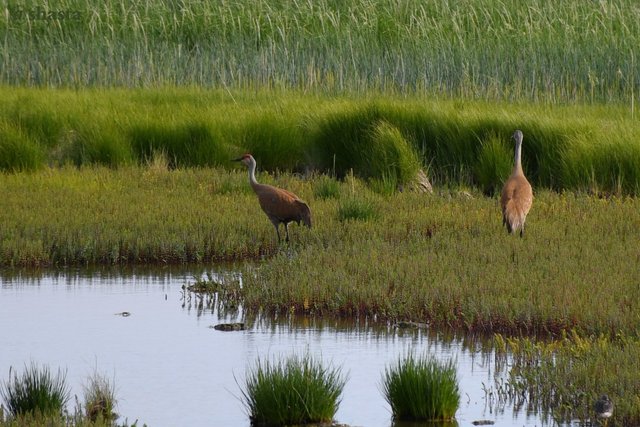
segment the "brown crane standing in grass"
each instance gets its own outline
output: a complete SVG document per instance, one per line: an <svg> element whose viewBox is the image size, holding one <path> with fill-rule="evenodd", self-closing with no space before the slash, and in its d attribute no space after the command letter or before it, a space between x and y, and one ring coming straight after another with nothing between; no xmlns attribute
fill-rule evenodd
<svg viewBox="0 0 640 427"><path fill-rule="evenodd" d="M520 228L520 237L523 236L526 217L532 205L533 198L532 187L524 175L521 162L521 157L523 134L520 130L516 130L513 135L515 142L515 157L514 166L511 174L505 183L503 188L500 202L503 218L503 225L506 225L508 233L513 233Z"/></svg>
<svg viewBox="0 0 640 427"><path fill-rule="evenodd" d="M291 222L295 222L299 225L301 221L307 227L311 228L311 212L307 204L297 196L291 192L270 185L258 183L255 176L256 162L251 154L245 154L241 157L233 160L242 162L248 168L250 184L257 196L261 207L275 227L279 243L281 240L279 229L279 224L283 222L286 233L286 241L289 242L288 225Z"/></svg>

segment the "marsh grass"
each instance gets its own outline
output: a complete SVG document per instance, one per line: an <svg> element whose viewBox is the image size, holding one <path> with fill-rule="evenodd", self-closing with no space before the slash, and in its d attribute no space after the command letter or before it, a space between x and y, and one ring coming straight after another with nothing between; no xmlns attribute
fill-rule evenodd
<svg viewBox="0 0 640 427"><path fill-rule="evenodd" d="M119 417L115 411L117 401L115 397L115 388L114 384L101 374L96 372L88 378L88 383L84 387L84 409L86 417L93 422L102 421L106 423L112 423Z"/></svg>
<svg viewBox="0 0 640 427"><path fill-rule="evenodd" d="M374 219L379 215L373 201L363 197L349 197L340 202L337 212L337 216L340 221L356 220L361 221L366 221Z"/></svg>
<svg viewBox="0 0 640 427"><path fill-rule="evenodd" d="M456 368L453 361L442 363L428 356L419 357L411 353L399 360L396 365L387 367L383 375L382 390L385 398L391 407L394 419L401 420L452 420L459 406L460 394L456 374Z"/></svg>
<svg viewBox="0 0 640 427"><path fill-rule="evenodd" d="M39 366L32 362L30 366L26 366L21 376L10 370L9 379L1 385L0 392L9 415L16 417L24 415L62 417L63 412L70 397L70 392L66 380L66 375L60 371L53 377L48 366Z"/></svg>
<svg viewBox="0 0 640 427"><path fill-rule="evenodd" d="M619 336L614 339L603 336L582 337L571 331L555 341L539 341L529 338L511 338L498 335L494 338L497 362L510 365L507 380L496 384L496 390L499 397L519 407L526 406L551 415L556 422L562 423L577 419L585 420L594 419L593 404L601 394L606 393L615 403L615 410L610 425L636 425L640 419L640 402L636 391L640 385L637 375L637 361L640 354L640 340Z"/></svg>
<svg viewBox="0 0 640 427"><path fill-rule="evenodd" d="M257 88L290 89L328 93L379 91L401 93L445 94L454 97L518 100L525 99L550 103L616 101L633 105L633 96L638 93L637 59L640 55L638 12L632 0L616 0L603 6L596 2L561 2L542 0L524 4L516 0L500 1L469 0L453 4L446 0L425 3L388 0L289 2L266 0L250 2L169 2L145 0L131 4L124 0L101 4L80 0L59 0L55 5L39 0L9 3L0 22L0 32L4 45L0 78L2 84L81 88L89 86L125 86L132 87L177 85L253 89Z"/></svg>
<svg viewBox="0 0 640 427"><path fill-rule="evenodd" d="M279 426L331 422L339 406L342 392L346 381L339 368L327 367L308 354L301 356L293 356L274 362L265 361L258 359L256 366L248 370L245 384L242 390L243 401L249 414L252 425L265 426Z"/></svg>
<svg viewBox="0 0 640 427"><path fill-rule="evenodd" d="M260 170L277 176L282 172L327 174L341 180L351 174L365 180L376 192L389 195L412 180L422 165L429 165L429 179L436 185L469 185L491 192L500 186L508 163L512 162L510 137L516 127L524 131L523 161L525 173L534 186L561 190L586 191L607 195L636 194L640 187L640 126L621 107L579 106L545 107L534 104L507 104L408 97L383 97L370 95L349 99L305 94L300 92L231 92L190 88L168 88L148 90L95 89L79 91L12 88L2 87L0 93L4 101L0 107L0 169L6 171L32 171L46 167L102 165L112 168L151 164L158 155L169 168L214 167L234 168L238 165L230 161L245 152L252 152Z"/></svg>

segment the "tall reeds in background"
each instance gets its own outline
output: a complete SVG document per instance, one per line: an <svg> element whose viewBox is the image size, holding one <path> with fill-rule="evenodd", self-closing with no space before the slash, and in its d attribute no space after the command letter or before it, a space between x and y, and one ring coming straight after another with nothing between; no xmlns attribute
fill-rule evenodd
<svg viewBox="0 0 640 427"><path fill-rule="evenodd" d="M606 2L558 2L551 0L536 0L532 2L467 0L453 3L445 0L427 2L384 0L289 2L278 0L203 2L172 2L145 0L133 3L122 0L100 3L84 0L62 0L52 3L42 0L5 3L0 21L0 38L4 45L0 71L0 83L59 87L114 86L142 87L171 85L240 88L283 88L328 92L363 92L376 91L449 95L453 97L542 101L551 103L613 101L631 105L640 81L635 65L640 54L640 14L633 0L614 0Z"/></svg>

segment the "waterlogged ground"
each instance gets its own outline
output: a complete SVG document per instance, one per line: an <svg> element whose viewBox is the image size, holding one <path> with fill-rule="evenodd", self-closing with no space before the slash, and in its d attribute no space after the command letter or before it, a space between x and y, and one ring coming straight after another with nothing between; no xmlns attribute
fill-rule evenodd
<svg viewBox="0 0 640 427"><path fill-rule="evenodd" d="M389 408L380 391L380 380L385 368L408 351L427 352L442 360L456 357L462 399L456 418L461 427L475 420L494 420L496 426L538 426L543 424L541 417L517 411L507 404L496 405L483 390L494 385L495 366L492 354L483 352L468 339L453 338L426 331L397 329L383 325L372 325L365 322L303 319L252 319L247 331L221 332L210 328L217 323L243 321L242 310L223 313L214 308L200 307L197 298L185 298L181 287L201 271L70 271L0 277L0 343L0 380L6 381L11 366L19 372L31 361L65 370L72 393L82 399L83 385L95 371L115 381L120 421L147 423L151 427L184 425L249 426L249 420L240 398L246 370L258 360L308 352L328 363L341 368L348 378L336 420L353 426L388 427L393 425Z"/></svg>

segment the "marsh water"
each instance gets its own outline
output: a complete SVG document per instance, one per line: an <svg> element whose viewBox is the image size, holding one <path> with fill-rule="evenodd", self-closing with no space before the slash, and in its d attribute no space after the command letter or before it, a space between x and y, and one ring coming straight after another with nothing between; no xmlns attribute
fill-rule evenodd
<svg viewBox="0 0 640 427"><path fill-rule="evenodd" d="M151 426L249 426L249 419L241 398L241 388L248 368L254 367L258 358L273 360L308 352L327 365L338 367L347 378L336 420L351 426L394 427L389 407L379 388L384 369L412 350L419 355L427 353L440 360L456 359L461 396L460 407L456 415L457 425L466 426L477 420L491 420L498 426L536 426L547 424L538 416L519 411L507 404L497 405L486 391L495 384L495 363L492 353L480 350L469 338L450 336L427 330L399 329L389 325L353 320L343 321L306 318L252 318L244 331L223 332L213 329L212 325L247 320L241 309L223 312L212 306L200 305L198 298L188 298L181 287L203 273L191 270L110 271L71 271L21 274L0 276L0 381L8 380L10 368L20 372L31 362L49 366L53 372L62 369L74 395L81 400L88 377L97 372L115 383L119 421Z"/></svg>

